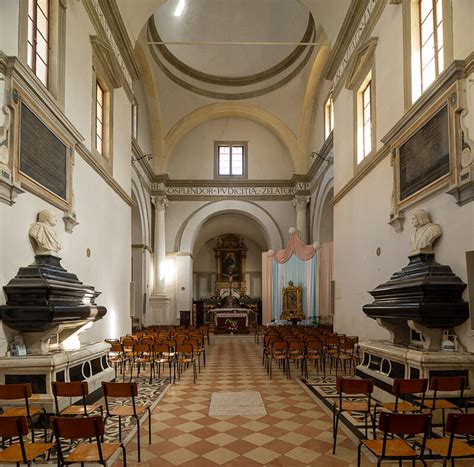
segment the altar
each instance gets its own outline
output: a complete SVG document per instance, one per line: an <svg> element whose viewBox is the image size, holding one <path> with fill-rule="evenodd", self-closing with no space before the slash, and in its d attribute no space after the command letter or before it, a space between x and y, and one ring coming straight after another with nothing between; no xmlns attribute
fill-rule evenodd
<svg viewBox="0 0 474 467"><path fill-rule="evenodd" d="M246 332L248 328L249 324L249 315L252 311L251 309L241 308L217 308L212 310L214 314L214 319L216 328L222 330L226 330L227 328L226 322L229 323L228 319L236 322L237 328L236 332Z"/></svg>

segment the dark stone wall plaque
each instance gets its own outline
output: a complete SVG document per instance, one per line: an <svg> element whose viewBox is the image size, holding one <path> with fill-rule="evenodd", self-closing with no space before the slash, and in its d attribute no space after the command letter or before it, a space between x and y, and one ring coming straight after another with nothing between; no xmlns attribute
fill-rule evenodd
<svg viewBox="0 0 474 467"><path fill-rule="evenodd" d="M66 201L67 195L67 147L22 101L21 108L20 139L20 171L24 174L29 176L38 183Z"/></svg>
<svg viewBox="0 0 474 467"><path fill-rule="evenodd" d="M439 111L422 127L399 148L400 164L400 202L416 192L445 175L449 173L449 136L448 109L446 105Z"/></svg>

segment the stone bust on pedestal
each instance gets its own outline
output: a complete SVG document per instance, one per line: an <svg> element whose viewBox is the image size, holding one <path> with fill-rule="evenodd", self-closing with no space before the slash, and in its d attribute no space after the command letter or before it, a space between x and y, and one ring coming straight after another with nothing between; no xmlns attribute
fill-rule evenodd
<svg viewBox="0 0 474 467"><path fill-rule="evenodd" d="M437 224L432 223L429 215L427 211L423 209L418 209L413 212L411 219L412 224L415 230L411 238L411 255L421 253L433 253L433 244L442 234L441 227Z"/></svg>
<svg viewBox="0 0 474 467"><path fill-rule="evenodd" d="M56 233L53 228L57 222L56 214L51 210L46 209L38 212L38 221L32 224L29 231L29 235L33 238L35 255L48 255L57 256L57 254L61 249L61 244Z"/></svg>

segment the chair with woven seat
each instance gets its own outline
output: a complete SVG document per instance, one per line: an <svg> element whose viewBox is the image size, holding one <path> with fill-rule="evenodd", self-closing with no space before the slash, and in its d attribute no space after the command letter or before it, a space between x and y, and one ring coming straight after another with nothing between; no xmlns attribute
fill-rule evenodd
<svg viewBox="0 0 474 467"><path fill-rule="evenodd" d="M140 371L143 365L143 369L148 363L150 371L149 381L151 384L154 370L154 366L152 350L152 344L147 343L139 344L135 343L133 347L133 352L131 361L130 366L130 381L134 380L133 379L133 370L134 364L137 368L137 378L141 377L140 376Z"/></svg>
<svg viewBox="0 0 474 467"><path fill-rule="evenodd" d="M425 399L423 402L423 407L429 409L432 413L436 410L441 409L442 413L442 422L443 436L445 436L445 410L457 410L461 412L463 411L463 400L464 390L466 386L466 378L463 376L455 376L453 377L432 377L430 383L430 388L433 392L433 397L430 399ZM445 394L450 392L454 393L453 398L457 399L457 404L443 398L439 398L437 394L441 391Z"/></svg>
<svg viewBox="0 0 474 467"><path fill-rule="evenodd" d="M178 377L179 379L185 368L191 365L193 369L193 381L195 384L197 378L196 361L196 357L193 345L189 343L185 343L179 344L179 342L176 346L176 361Z"/></svg>
<svg viewBox="0 0 474 467"><path fill-rule="evenodd" d="M383 439L361 440L358 447L358 467L361 465L361 448L365 447L378 458L377 466L380 466L383 460L398 460L401 466L402 460L411 460L413 466L417 460L421 461L426 467L427 464L423 458L429 432L430 432L431 414L403 414L387 412L381 412L379 420L379 430L383 432ZM414 445L409 444L407 440L399 438L393 438L393 434L400 437L409 436L413 436L423 434L422 440L419 446L419 451L415 450Z"/></svg>
<svg viewBox="0 0 474 467"><path fill-rule="evenodd" d="M283 341L276 340L272 342L268 356L268 368L267 370L269 374L270 379L272 379L272 370L273 370L272 366L273 361L277 361L279 365L283 365L283 372L286 373L287 361L287 344Z"/></svg>
<svg viewBox="0 0 474 467"><path fill-rule="evenodd" d="M51 382L55 405L55 411L57 416L86 416L90 415L95 411L100 410L101 417L103 414L103 406L98 402L91 404L86 404L86 398L89 394L88 389L88 384L85 380L81 382ZM60 410L58 397L76 398L80 398L81 402L81 405L73 404L68 406L62 410Z"/></svg>
<svg viewBox="0 0 474 467"><path fill-rule="evenodd" d="M291 376L291 362L295 362L295 363L300 365L301 375L302 377L306 372L306 352L305 345L303 341L295 341L293 340L288 342L287 347L287 377L290 378Z"/></svg>
<svg viewBox="0 0 474 467"><path fill-rule="evenodd" d="M382 407L392 412L400 413L407 412L421 412L423 408L423 404L425 399L425 395L428 385L428 379L395 379L392 388L392 392L395 396L395 402L382 403ZM408 395L413 395L416 394L421 394L420 404L415 405L403 399Z"/></svg>
<svg viewBox="0 0 474 467"><path fill-rule="evenodd" d="M0 463L5 464L14 463L18 465L21 463L31 465L34 460L40 456L45 455L54 444L50 443L33 443L25 442L23 437L28 435L28 424L25 416L0 416L0 436L2 439L11 438L18 438L19 443L14 443L0 451Z"/></svg>
<svg viewBox="0 0 474 467"><path fill-rule="evenodd" d="M474 434L474 414L456 414L450 413L448 416L445 428L445 432L450 433L449 436L441 438L434 438L427 441L426 446L429 450L443 458L443 466L446 466L447 460L451 459L451 466L454 467L456 459L474 458L474 446L469 444L469 436ZM454 437L458 435L466 436L466 440L464 440Z"/></svg>
<svg viewBox="0 0 474 467"><path fill-rule="evenodd" d="M43 417L44 429L44 439L47 440L47 431L46 412L44 407L34 407L30 406L29 400L32 396L32 385L29 383L23 383L19 384L12 384L0 385L0 400L6 400L10 401L19 400L23 400L25 404L21 407L12 407L6 406L4 407L2 416L25 417L30 425L33 444L35 441L35 431L33 417L37 415Z"/></svg>
<svg viewBox="0 0 474 467"><path fill-rule="evenodd" d="M308 363L314 361L315 367L320 366L323 371L323 378L325 378L325 364L323 350L323 345L322 341L313 338L309 338L306 343L306 379L308 379Z"/></svg>
<svg viewBox="0 0 474 467"><path fill-rule="evenodd" d="M345 341L345 340L338 343L337 349L335 353L329 354L330 362L330 369L329 374L332 370L333 361L334 362L337 376L339 364L343 373L347 373L347 365L349 365L349 370L353 367L354 361L354 348L355 344L351 341Z"/></svg>
<svg viewBox="0 0 474 467"><path fill-rule="evenodd" d="M333 406L333 454L335 454L337 439L338 426L339 420L343 412L354 412L364 414L365 422L365 434L368 438L368 419L371 418L374 439L376 438L375 425L375 416L371 411L371 397L373 390L373 380L346 378L339 377L336 381L336 389L338 396Z"/></svg>
<svg viewBox="0 0 474 467"><path fill-rule="evenodd" d="M161 366L167 364L169 367L169 372L170 382L173 383L172 372L172 366L175 370L175 361L174 354L170 347L168 343L163 342L161 343L155 343L153 346L153 357L154 363L158 368L158 377L162 376L161 375Z"/></svg>
<svg viewBox="0 0 474 467"><path fill-rule="evenodd" d="M137 430L138 461L140 462L140 419L138 417L148 412L149 444L151 444L151 411L149 406L144 404L136 404L135 397L138 397L138 387L136 382L122 383L102 382L102 387L106 410L106 416L104 420L106 422L108 418L114 417L118 417L119 429L119 441L122 442L122 417L132 417L136 420ZM114 398L129 398L131 401L131 405L118 405L112 406L110 402Z"/></svg>
<svg viewBox="0 0 474 467"><path fill-rule="evenodd" d="M56 444L58 460L58 467L76 463L97 463L103 465L107 465L107 461L111 458L118 449L122 450L124 467L126 467L126 451L125 447L121 442L117 443L105 443L101 442L104 434L104 420L99 416L73 418L62 417L52 417L51 421L56 440ZM95 443L86 443L82 442L76 446L72 448L71 452L66 456L61 443L61 439L69 440L82 439L88 439L95 439Z"/></svg>
<svg viewBox="0 0 474 467"><path fill-rule="evenodd" d="M117 368L119 368L122 375L122 379L124 382L125 376L126 365L130 358L131 357L126 356L124 349L123 344L119 342L110 342L111 346L107 354L108 362L114 366L115 374L117 378Z"/></svg>

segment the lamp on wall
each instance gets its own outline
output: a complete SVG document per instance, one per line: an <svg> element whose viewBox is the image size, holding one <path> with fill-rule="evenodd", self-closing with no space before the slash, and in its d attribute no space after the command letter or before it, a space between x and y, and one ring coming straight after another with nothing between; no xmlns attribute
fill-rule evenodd
<svg viewBox="0 0 474 467"><path fill-rule="evenodd" d="M316 157L322 160L322 161L329 162L327 163L331 162L331 158L330 155L329 155L325 157L318 152L314 151L310 153L309 157L314 158Z"/></svg>
<svg viewBox="0 0 474 467"><path fill-rule="evenodd" d="M153 156L150 152L150 154L145 154L139 157L136 157L132 156L131 158L132 162L137 162L144 159L149 161L150 160L154 157Z"/></svg>

